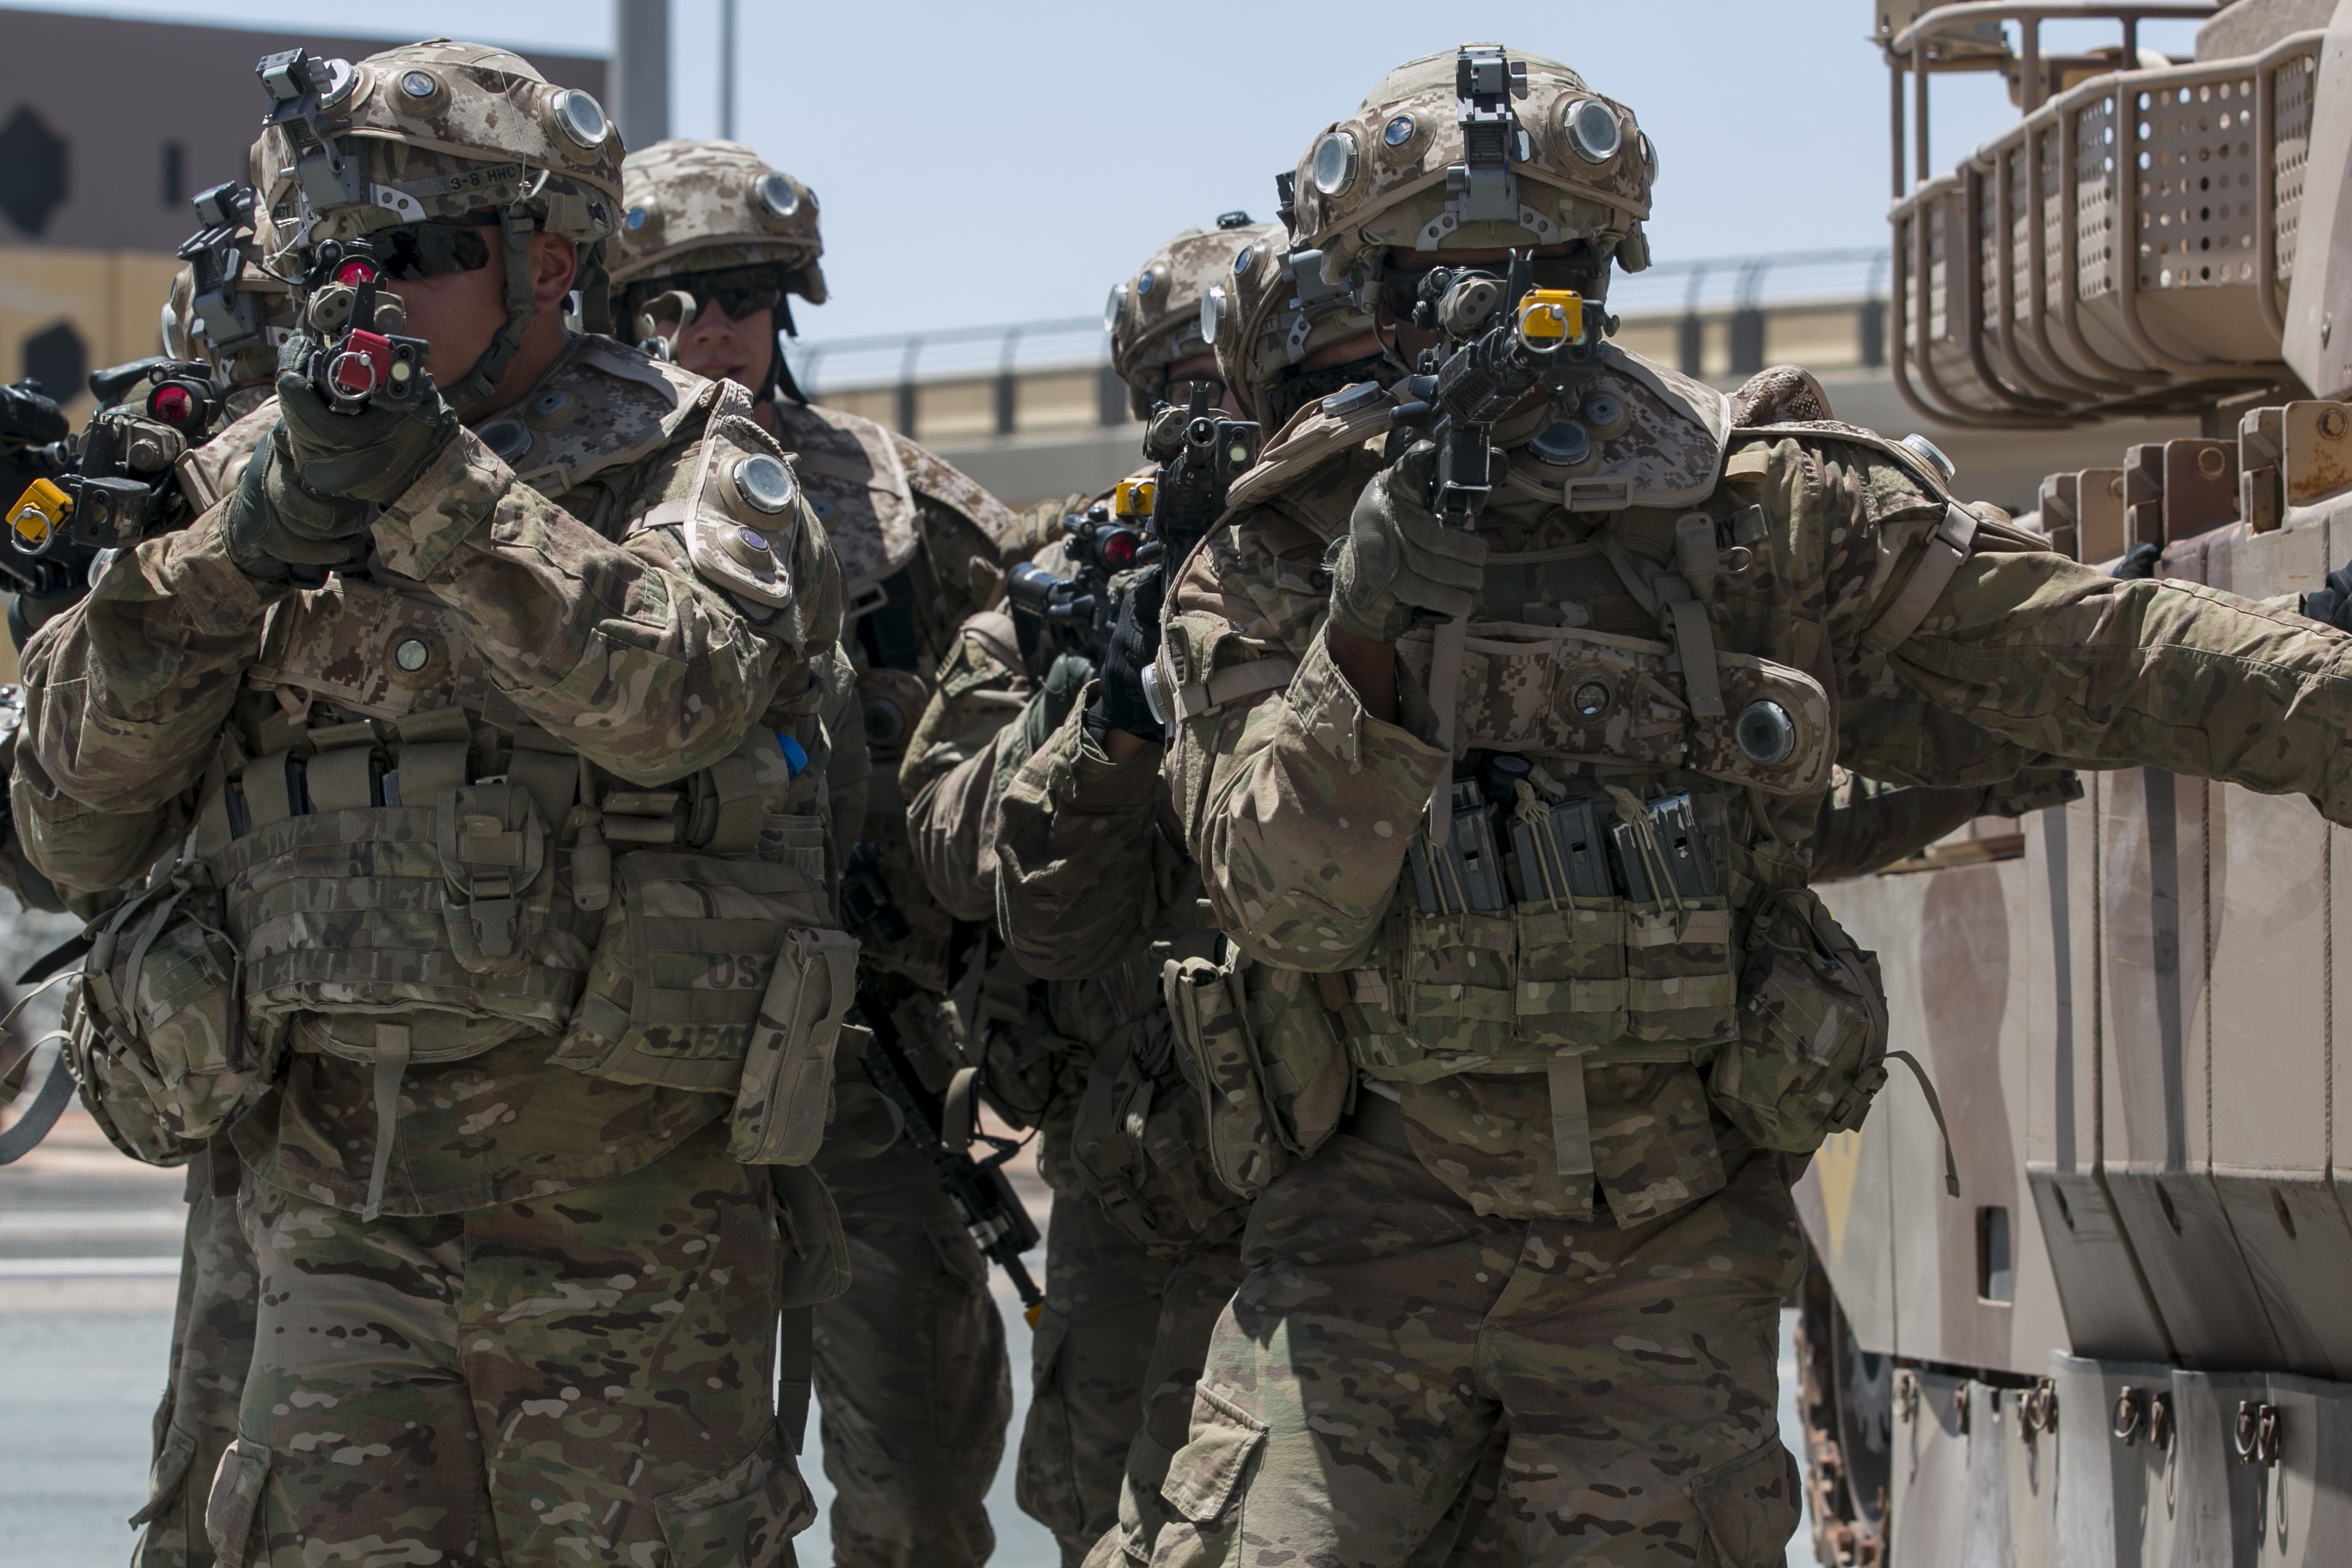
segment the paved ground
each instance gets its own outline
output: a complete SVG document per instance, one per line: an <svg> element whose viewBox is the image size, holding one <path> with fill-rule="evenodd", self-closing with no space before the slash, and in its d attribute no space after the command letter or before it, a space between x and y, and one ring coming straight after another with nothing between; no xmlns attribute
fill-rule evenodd
<svg viewBox="0 0 2352 1568"><path fill-rule="evenodd" d="M143 1500L149 1423L164 1373L182 1214L180 1173L141 1167L114 1152L78 1111L32 1157L0 1173L0 1314L8 1350L0 1363L0 1559L14 1568L121 1568L132 1541L123 1521ZM1013 1507L1009 1461L991 1499L1003 1568L1053 1568L1058 1560L1050 1536ZM1002 1291L1018 1405L1025 1411L1030 1334L1009 1291ZM823 1518L799 1542L801 1563L817 1566L831 1562ZM1019 1184L1043 1228L1048 1198L1032 1171ZM1802 1532L1791 1550L1790 1568L1815 1568ZM816 1456L804 1468L823 1503L830 1500ZM1793 1408L1784 1396L1782 1431L1795 1440ZM1782 1389L1794 1382L1784 1338ZM1042 1253L1030 1261L1042 1278Z"/></svg>

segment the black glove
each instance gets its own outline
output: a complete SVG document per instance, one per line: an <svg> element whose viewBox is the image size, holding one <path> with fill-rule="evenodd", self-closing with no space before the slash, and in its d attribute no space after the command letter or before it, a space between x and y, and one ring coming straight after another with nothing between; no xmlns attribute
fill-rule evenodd
<svg viewBox="0 0 2352 1568"><path fill-rule="evenodd" d="M238 489L224 514L220 528L228 556L249 575L268 583L285 583L297 577L311 584L320 580L325 569L351 565L364 558L365 543L375 508L369 502L317 494L300 483L286 428L281 424L247 463Z"/></svg>
<svg viewBox="0 0 2352 1568"><path fill-rule="evenodd" d="M457 433L458 419L428 380L415 401L400 405L379 395L355 413L337 412L318 392L305 374L284 370L278 378L281 428L288 439L288 454L304 488L320 496L387 504L398 499Z"/></svg>
<svg viewBox="0 0 2352 1568"><path fill-rule="evenodd" d="M2157 568L2162 553L2162 546L2150 542L2133 546L2111 569L2110 574L2118 580L2153 580L2157 574Z"/></svg>
<svg viewBox="0 0 2352 1568"><path fill-rule="evenodd" d="M2330 626L2341 631L2352 632L2352 563L2328 574L2322 588L2304 595L2300 611L2307 617Z"/></svg>
<svg viewBox="0 0 2352 1568"><path fill-rule="evenodd" d="M1142 685L1143 671L1155 661L1160 638L1160 618L1165 593L1165 576L1156 568L1145 572L1129 588L1105 654L1095 698L1089 706L1086 722L1097 740L1113 728L1157 742L1163 735L1163 726L1152 716Z"/></svg>
<svg viewBox="0 0 2352 1568"><path fill-rule="evenodd" d="M366 541L376 506L397 500L457 434L457 417L429 383L415 401L400 405L380 397L354 413L339 412L331 406L299 369L286 368L277 380L280 418L265 452L256 454L223 526L229 556L249 574L266 581L314 580L322 569L348 566L364 558ZM288 353L289 367L306 356Z"/></svg>

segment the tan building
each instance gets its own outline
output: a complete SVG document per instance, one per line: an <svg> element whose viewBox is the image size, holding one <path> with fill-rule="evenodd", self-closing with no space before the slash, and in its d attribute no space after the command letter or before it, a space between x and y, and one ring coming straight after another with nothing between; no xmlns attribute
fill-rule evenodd
<svg viewBox="0 0 2352 1568"><path fill-rule="evenodd" d="M385 47L385 40L173 25L0 8L0 382L35 375L78 416L89 407L85 379L89 371L159 352L160 313L176 262L173 251L197 226L189 198L215 184L242 176L266 100L253 68L264 55L299 46L329 58L357 58ZM551 79L604 96L606 70L602 58L533 53L529 57Z"/></svg>

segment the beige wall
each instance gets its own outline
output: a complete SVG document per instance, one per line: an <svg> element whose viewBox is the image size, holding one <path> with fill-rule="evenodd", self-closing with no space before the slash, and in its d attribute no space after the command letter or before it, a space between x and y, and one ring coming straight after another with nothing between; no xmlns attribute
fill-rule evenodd
<svg viewBox="0 0 2352 1568"><path fill-rule="evenodd" d="M179 262L170 255L125 250L103 251L49 247L0 246L0 381L13 382L25 374L22 348L26 339L64 321L70 321L87 347L89 369L94 370L161 353L160 315ZM65 405L78 425L91 406L86 387L45 389Z"/></svg>

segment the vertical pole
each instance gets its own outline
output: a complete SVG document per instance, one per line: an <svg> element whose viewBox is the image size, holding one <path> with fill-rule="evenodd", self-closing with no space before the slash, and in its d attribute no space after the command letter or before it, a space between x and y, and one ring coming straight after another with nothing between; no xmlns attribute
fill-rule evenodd
<svg viewBox="0 0 2352 1568"><path fill-rule="evenodd" d="M1915 37L1912 64L1914 105L1913 115L1916 178L1923 184L1931 177L1929 105L1929 68L1927 41L1923 29Z"/></svg>
<svg viewBox="0 0 2352 1568"><path fill-rule="evenodd" d="M734 0L720 0L719 81L719 137L724 140L734 140L736 136L736 98L737 6Z"/></svg>
<svg viewBox="0 0 2352 1568"><path fill-rule="evenodd" d="M1890 55L1888 66L1890 124L1891 199L1899 201L1906 193L1906 135L1903 67L1897 59Z"/></svg>
<svg viewBox="0 0 2352 1568"><path fill-rule="evenodd" d="M2021 112L2029 116L2040 108L2046 95L2046 73L2041 58L2039 34L2040 18L2029 16L2021 19L2021 47L2020 55L2021 84L2020 100Z"/></svg>
<svg viewBox="0 0 2352 1568"><path fill-rule="evenodd" d="M669 7L667 0L615 0L614 44L609 89L614 118L627 149L641 149L668 136Z"/></svg>

